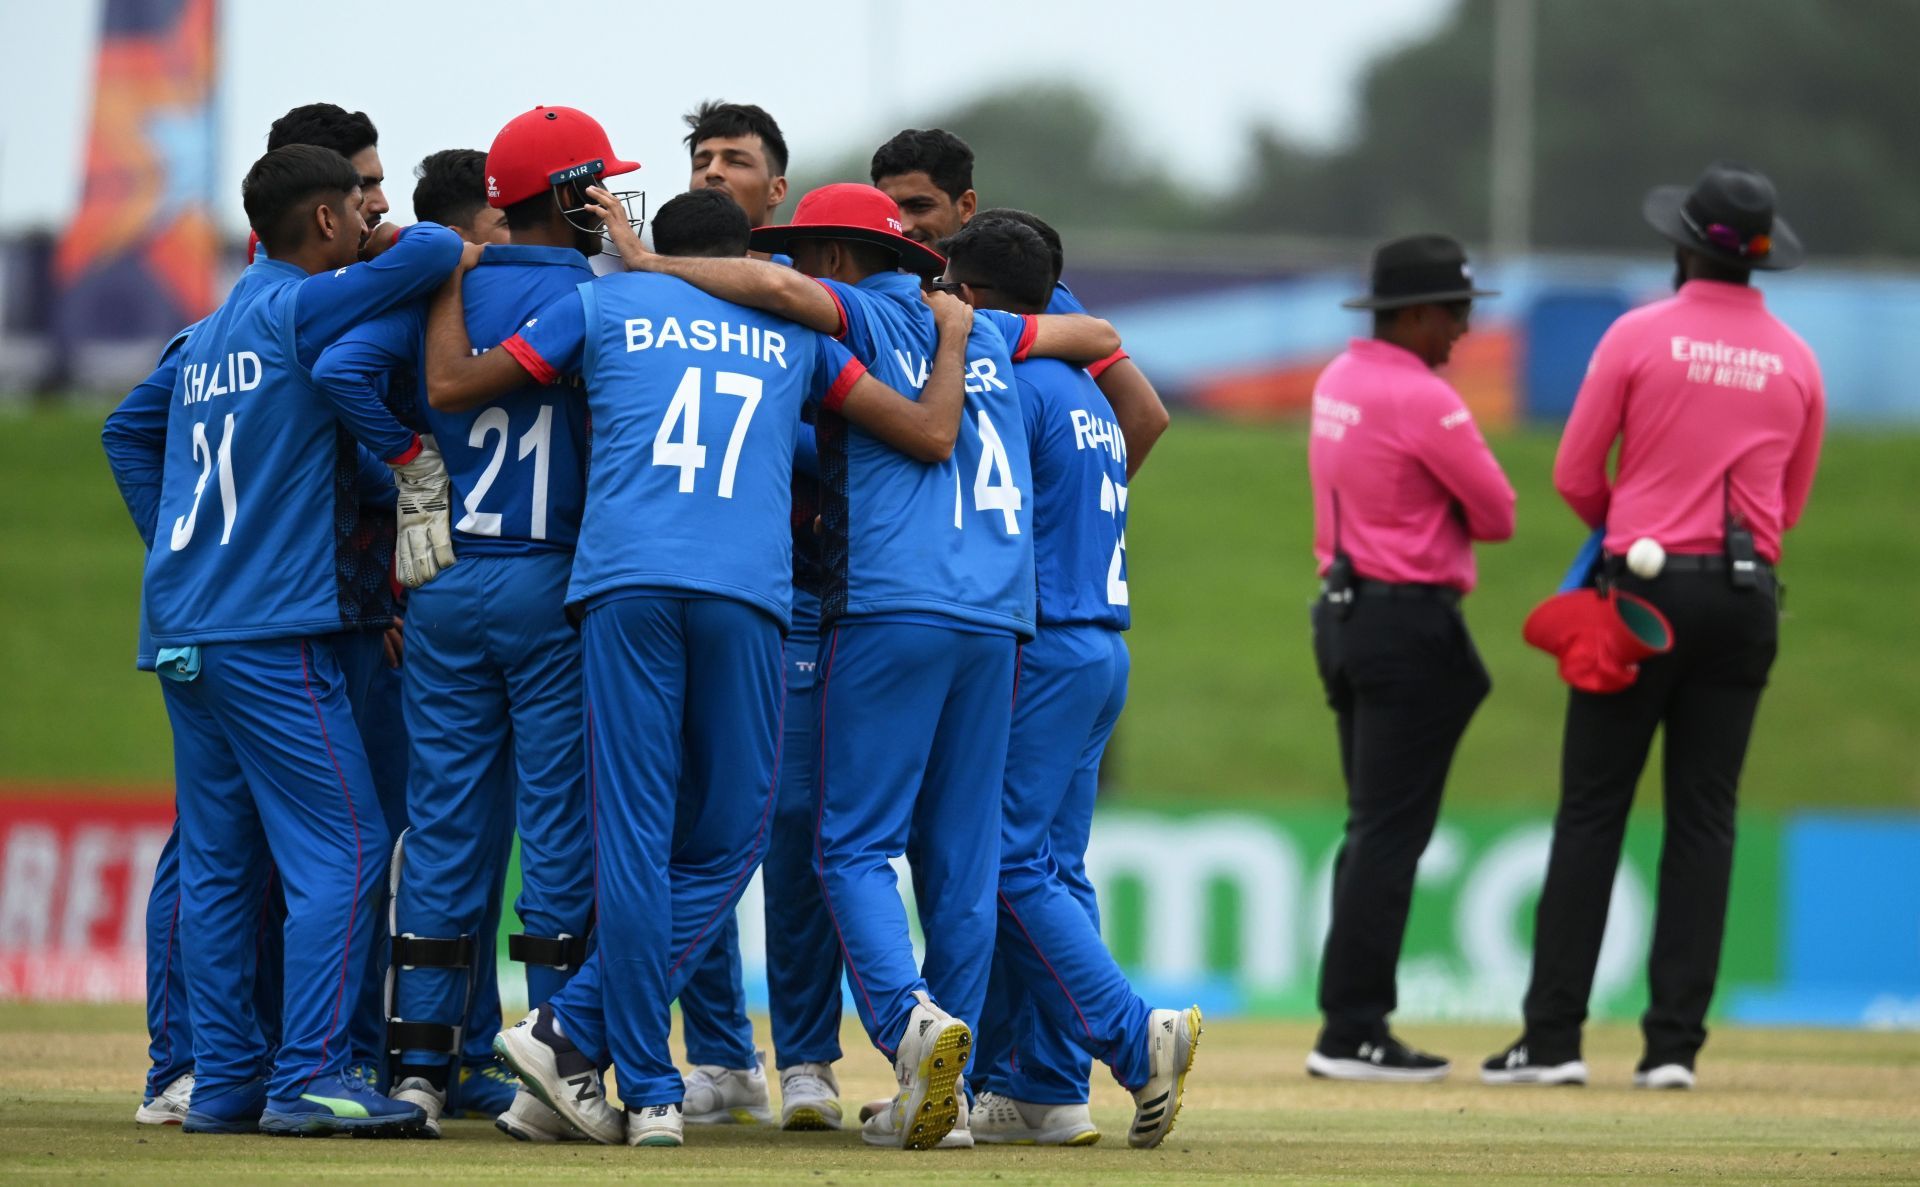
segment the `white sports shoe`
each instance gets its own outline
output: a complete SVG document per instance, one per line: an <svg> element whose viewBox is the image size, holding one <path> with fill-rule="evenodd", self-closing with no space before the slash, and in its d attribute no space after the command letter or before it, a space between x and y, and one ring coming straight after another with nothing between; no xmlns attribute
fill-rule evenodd
<svg viewBox="0 0 1920 1187"><path fill-rule="evenodd" d="M763 1124L772 1122L768 1085L764 1072L764 1054L756 1052L755 1063L748 1069L731 1069L710 1065L699 1065L683 1076L684 1096L684 1119L687 1124Z"/></svg>
<svg viewBox="0 0 1920 1187"><path fill-rule="evenodd" d="M1184 1082L1191 1069L1202 1027L1201 1013L1197 1005L1182 1010L1156 1009L1149 1013L1150 1076L1146 1084L1132 1093L1137 1110L1128 1136L1129 1146L1145 1149L1157 1147L1172 1130L1183 1102Z"/></svg>
<svg viewBox="0 0 1920 1187"><path fill-rule="evenodd" d="M194 1079L193 1073L189 1072L178 1077L149 1102L143 1103L136 1112L136 1123L148 1125L177 1125L183 1122L190 1108Z"/></svg>
<svg viewBox="0 0 1920 1187"><path fill-rule="evenodd" d="M1678 1063L1668 1063L1649 1068L1636 1069L1633 1080L1633 1087L1660 1090L1689 1090L1695 1087L1695 1074L1692 1069Z"/></svg>
<svg viewBox="0 0 1920 1187"><path fill-rule="evenodd" d="M972 1034L966 1024L937 1007L924 992L915 991L919 1003L912 1010L904 1033L896 1049L895 1068L898 1090L889 1107L868 1119L862 1129L863 1140L871 1145L920 1150L935 1148L957 1123L963 1099L958 1081L971 1052Z"/></svg>
<svg viewBox="0 0 1920 1187"><path fill-rule="evenodd" d="M626 1139L627 1114L608 1102L598 1069L563 1035L542 1006L496 1036L493 1049L520 1076L523 1086L590 1140L605 1145L621 1145Z"/></svg>
<svg viewBox="0 0 1920 1187"><path fill-rule="evenodd" d="M969 1119L974 1139L979 1143L1079 1147L1097 1143L1101 1135L1093 1123L1087 1103L1055 1105L1023 1102L995 1093L982 1093L976 1099Z"/></svg>
<svg viewBox="0 0 1920 1187"><path fill-rule="evenodd" d="M531 1091L522 1086L516 1093L508 1110L495 1118L495 1127L515 1140L542 1143L586 1140L565 1119L538 1099Z"/></svg>
<svg viewBox="0 0 1920 1187"><path fill-rule="evenodd" d="M684 1144L684 1114L682 1104L672 1103L628 1110L626 1130L626 1144L630 1147L678 1147Z"/></svg>
<svg viewBox="0 0 1920 1187"><path fill-rule="evenodd" d="M446 1097L444 1093L434 1088L429 1081L421 1077L408 1077L400 1081L388 1094L391 1099L420 1107L425 1116L421 1132L426 1137L438 1139L441 1135L440 1119L445 1107Z"/></svg>
<svg viewBox="0 0 1920 1187"><path fill-rule="evenodd" d="M842 1107L838 1099L840 1090L832 1065L823 1063L804 1063L780 1070L780 1084L782 1099L781 1128L788 1131L840 1130L843 1120Z"/></svg>

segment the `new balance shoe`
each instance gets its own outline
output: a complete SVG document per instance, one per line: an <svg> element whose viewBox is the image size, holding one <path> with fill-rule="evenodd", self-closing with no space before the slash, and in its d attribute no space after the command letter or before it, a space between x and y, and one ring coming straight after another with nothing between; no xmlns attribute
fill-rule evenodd
<svg viewBox="0 0 1920 1187"><path fill-rule="evenodd" d="M194 1078L193 1073L189 1072L176 1078L156 1096L143 1102L136 1112L136 1123L148 1125L175 1125L183 1123L190 1110Z"/></svg>
<svg viewBox="0 0 1920 1187"><path fill-rule="evenodd" d="M1644 1060L1634 1073L1633 1087L1660 1090L1690 1090L1695 1087L1695 1074L1692 1068L1680 1063L1666 1063L1649 1066Z"/></svg>
<svg viewBox="0 0 1920 1187"><path fill-rule="evenodd" d="M680 1147L684 1140L684 1116L682 1103L670 1103L627 1110L625 1141L629 1147Z"/></svg>
<svg viewBox="0 0 1920 1187"><path fill-rule="evenodd" d="M388 1097L369 1089L361 1079L336 1073L311 1079L296 1098L270 1099L258 1125L261 1132L279 1136L327 1137L342 1134L367 1137L425 1136L426 1115L418 1105Z"/></svg>
<svg viewBox="0 0 1920 1187"><path fill-rule="evenodd" d="M587 1140L563 1118L523 1086L517 1091L510 1107L494 1119L495 1127L515 1140L540 1143L582 1141Z"/></svg>
<svg viewBox="0 0 1920 1187"><path fill-rule="evenodd" d="M839 1099L840 1090L832 1065L824 1063L804 1063L780 1069L780 1088L782 1097L781 1128L788 1131L831 1131L841 1129L844 1114Z"/></svg>
<svg viewBox="0 0 1920 1187"><path fill-rule="evenodd" d="M242 1134L258 1132L263 1111L267 1105L265 1077L255 1077L240 1084L222 1088L196 1083L188 1111L182 1123L183 1132L205 1134Z"/></svg>
<svg viewBox="0 0 1920 1187"><path fill-rule="evenodd" d="M462 1067L456 1087L451 1091L447 1117L472 1117L491 1120L508 1111L521 1085L511 1069L495 1058L483 1064Z"/></svg>
<svg viewBox="0 0 1920 1187"><path fill-rule="evenodd" d="M937 1007L923 991L914 992L918 1000L894 1055L897 1091L889 1107L871 1116L862 1127L862 1140L871 1145L920 1150L935 1148L957 1123L964 1100L958 1081L971 1053L972 1035L966 1024Z"/></svg>
<svg viewBox="0 0 1920 1187"><path fill-rule="evenodd" d="M494 1050L519 1077L523 1085L588 1139L603 1145L621 1145L626 1139L627 1113L608 1102L598 1069L561 1031L546 1006L537 1008L514 1026L504 1030L494 1039Z"/></svg>
<svg viewBox="0 0 1920 1187"><path fill-rule="evenodd" d="M1396 1037L1389 1035L1380 1040L1364 1042L1352 1047L1327 1043L1324 1039L1309 1053L1306 1062L1307 1073L1317 1078L1365 1082L1433 1082L1443 1079L1450 1072L1450 1062L1442 1058L1412 1049Z"/></svg>
<svg viewBox="0 0 1920 1187"><path fill-rule="evenodd" d="M419 1107L424 1116L421 1133L430 1138L439 1138L441 1134L440 1120L445 1110L446 1096L424 1077L411 1076L402 1078L390 1094L392 1099Z"/></svg>
<svg viewBox="0 0 1920 1187"><path fill-rule="evenodd" d="M1588 1082L1588 1067L1575 1055L1569 1058L1558 1057L1563 1053L1533 1051L1524 1038L1505 1050L1488 1058L1481 1067L1482 1083L1497 1085L1583 1086Z"/></svg>
<svg viewBox="0 0 1920 1187"><path fill-rule="evenodd" d="M977 1096L970 1114L970 1125L975 1142L994 1144L1079 1147L1098 1143L1101 1134L1093 1124L1087 1103L1054 1105L1019 1101L1004 1095L988 1092Z"/></svg>
<svg viewBox="0 0 1920 1187"><path fill-rule="evenodd" d="M714 1065L699 1065L683 1076L685 1123L697 1125L728 1124L767 1124L773 1120L768 1085L764 1072L764 1054L756 1052L754 1064L750 1068L730 1069Z"/></svg>
<svg viewBox="0 0 1920 1187"><path fill-rule="evenodd" d="M1145 1149L1157 1147L1172 1130L1183 1102L1185 1080L1191 1069L1202 1027L1201 1013L1197 1005L1182 1010L1156 1009L1149 1013L1150 1075L1146 1084L1132 1092L1137 1108L1127 1139L1131 1147Z"/></svg>

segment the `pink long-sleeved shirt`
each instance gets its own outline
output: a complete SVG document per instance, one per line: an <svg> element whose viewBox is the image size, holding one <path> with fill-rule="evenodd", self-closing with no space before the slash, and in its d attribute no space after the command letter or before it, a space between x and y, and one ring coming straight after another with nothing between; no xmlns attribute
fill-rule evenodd
<svg viewBox="0 0 1920 1187"><path fill-rule="evenodd" d="M1359 576L1377 581L1440 584L1471 591L1477 575L1470 541L1508 539L1514 528L1515 494L1459 395L1410 351L1377 339L1356 339L1320 375L1315 387L1309 461L1315 508L1315 550L1320 572L1325 575L1335 550L1334 493L1339 501L1339 544Z"/></svg>
<svg viewBox="0 0 1920 1187"><path fill-rule="evenodd" d="M1824 394L1817 360L1804 342L1766 309L1761 291L1742 285L1693 279L1674 296L1625 314L1602 337L1577 397L1556 457L1553 482L1564 499L1590 527L1606 526L1605 550L1623 555L1638 538L1651 537L1670 554L1714 554L1723 549L1727 473L1732 508L1751 530L1760 556L1777 563L1783 531L1798 522L1814 478L1824 423ZM1610 480L1606 460L1617 438L1621 445L1615 473Z"/></svg>

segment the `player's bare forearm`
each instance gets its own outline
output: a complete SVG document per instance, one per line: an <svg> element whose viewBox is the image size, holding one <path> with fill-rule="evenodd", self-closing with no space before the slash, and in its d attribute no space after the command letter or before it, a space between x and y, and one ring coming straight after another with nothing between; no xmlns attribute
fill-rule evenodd
<svg viewBox="0 0 1920 1187"><path fill-rule="evenodd" d="M463 274L457 271L441 288L430 303L426 335L426 373L428 401L433 408L444 413L471 410L528 381L527 371L507 352L500 349L474 356L465 324L461 279Z"/></svg>
<svg viewBox="0 0 1920 1187"><path fill-rule="evenodd" d="M913 458L926 463L939 463L950 457L958 436L959 421L964 407L965 352L973 321L971 308L948 294L931 294L928 299L935 311L939 337L934 359L918 401L908 398L869 374L862 377L849 392L839 408L840 414L872 435Z"/></svg>
<svg viewBox="0 0 1920 1187"><path fill-rule="evenodd" d="M1029 357L1053 358L1084 366L1107 357L1120 349L1121 340L1116 330L1106 321L1083 314L1048 314L1035 317L1035 337L1027 353Z"/></svg>
<svg viewBox="0 0 1920 1187"><path fill-rule="evenodd" d="M836 334L842 329L839 306L821 284L792 268L749 258L676 257L647 253L644 270L675 276L711 295L735 304L767 311L823 333Z"/></svg>
<svg viewBox="0 0 1920 1187"><path fill-rule="evenodd" d="M1127 472L1130 479L1141 468L1149 452L1170 424L1170 415L1154 387L1137 365L1128 357L1116 361L1100 373L1097 383L1113 409L1123 435L1127 453Z"/></svg>

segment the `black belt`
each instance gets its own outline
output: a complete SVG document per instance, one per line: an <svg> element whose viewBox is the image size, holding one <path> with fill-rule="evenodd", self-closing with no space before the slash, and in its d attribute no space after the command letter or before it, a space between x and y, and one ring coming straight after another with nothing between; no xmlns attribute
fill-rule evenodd
<svg viewBox="0 0 1920 1187"><path fill-rule="evenodd" d="M1662 564L1661 573L1725 573L1729 567L1725 554L1668 554ZM1606 558L1607 572L1618 575L1629 571L1624 557L1608 554ZM1770 575L1774 574L1774 566L1763 559L1756 559L1754 563L1758 572Z"/></svg>
<svg viewBox="0 0 1920 1187"><path fill-rule="evenodd" d="M1455 587L1428 583L1395 583L1364 579L1355 582L1352 592L1354 596L1365 599L1417 600L1438 602L1448 606L1457 606L1463 597L1462 592ZM1322 595L1328 591L1323 583Z"/></svg>

